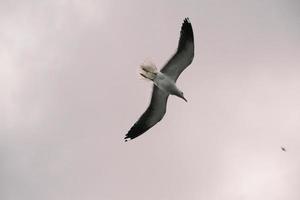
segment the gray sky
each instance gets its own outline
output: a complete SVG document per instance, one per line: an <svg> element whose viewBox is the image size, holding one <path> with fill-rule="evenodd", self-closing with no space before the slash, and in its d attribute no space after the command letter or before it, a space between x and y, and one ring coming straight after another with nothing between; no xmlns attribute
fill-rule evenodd
<svg viewBox="0 0 300 200"><path fill-rule="evenodd" d="M296 200L300 198L300 58L300 4L298 0L200 1L140 1L92 1L14 1L0 1L0 95L0 200L24 199L29 200L82 200L117 200L121 199L140 200L200 200L280 200L285 199ZM195 43L195 58L192 64L180 77L178 84L185 94L188 103L174 97L169 98L167 113L163 121L143 135L128 143L122 142L126 133L148 105L152 85L137 78L138 65L146 59L150 59L161 67L176 50L182 20L188 16L193 24ZM280 146L285 146L288 152L282 152Z"/></svg>

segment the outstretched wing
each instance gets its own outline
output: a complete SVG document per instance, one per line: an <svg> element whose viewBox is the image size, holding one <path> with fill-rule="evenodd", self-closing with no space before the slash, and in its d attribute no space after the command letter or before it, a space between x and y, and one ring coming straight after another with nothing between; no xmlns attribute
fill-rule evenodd
<svg viewBox="0 0 300 200"><path fill-rule="evenodd" d="M194 57L194 42L193 31L192 26L188 18L185 18L181 28L181 32L178 46L177 51L173 56L162 69L161 72L165 74L169 77L174 81L176 82L177 79L182 72L186 67L190 65Z"/></svg>
<svg viewBox="0 0 300 200"><path fill-rule="evenodd" d="M148 130L161 120L165 114L167 101L169 94L161 90L156 86L154 85L150 104L147 109L139 119L132 127L128 132L125 137L125 142L129 139L134 139Z"/></svg>

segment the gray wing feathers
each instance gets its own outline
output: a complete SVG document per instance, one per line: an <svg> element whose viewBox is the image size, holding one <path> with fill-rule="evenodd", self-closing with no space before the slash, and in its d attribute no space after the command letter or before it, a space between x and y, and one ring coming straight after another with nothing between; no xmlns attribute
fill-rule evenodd
<svg viewBox="0 0 300 200"><path fill-rule="evenodd" d="M125 137L125 141L127 141L127 139L134 139L148 130L161 120L165 114L167 101L169 95L165 92L161 90L156 86L154 85L150 104L147 109L139 119L128 132Z"/></svg>
<svg viewBox="0 0 300 200"><path fill-rule="evenodd" d="M173 56L162 69L161 72L165 74L169 77L176 82L179 76L186 67L190 65L193 60L194 56L194 42L193 31L192 26L188 18L186 18L183 23L181 28L181 32L178 47L176 52Z"/></svg>

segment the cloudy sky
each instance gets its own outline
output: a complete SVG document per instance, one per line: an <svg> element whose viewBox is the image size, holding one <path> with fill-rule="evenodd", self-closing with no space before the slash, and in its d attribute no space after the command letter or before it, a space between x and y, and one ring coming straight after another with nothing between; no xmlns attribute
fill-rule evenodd
<svg viewBox="0 0 300 200"><path fill-rule="evenodd" d="M296 0L262 0L236 1L232 0L148 1L137 0L119 1L113 0L7 1L1 0L0 8L0 200L82 200L120 200L184 200L251 200L300 200L300 13L300 3ZM189 17L193 25L195 41L195 57L193 63L182 75L177 83L185 93L188 103L174 97L169 98L167 113L163 121L143 135L125 144L122 138L148 105L151 89L151 83L140 80L137 75L138 66L146 59L152 59L160 68L175 51L182 21L185 17ZM281 151L280 146L286 147L286 152Z"/></svg>

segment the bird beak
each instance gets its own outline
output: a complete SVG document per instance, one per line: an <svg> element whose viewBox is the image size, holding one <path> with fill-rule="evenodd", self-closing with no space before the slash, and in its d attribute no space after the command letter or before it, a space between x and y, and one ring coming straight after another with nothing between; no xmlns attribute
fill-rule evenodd
<svg viewBox="0 0 300 200"><path fill-rule="evenodd" d="M189 102L187 100L183 95L182 98L183 99L187 102Z"/></svg>

